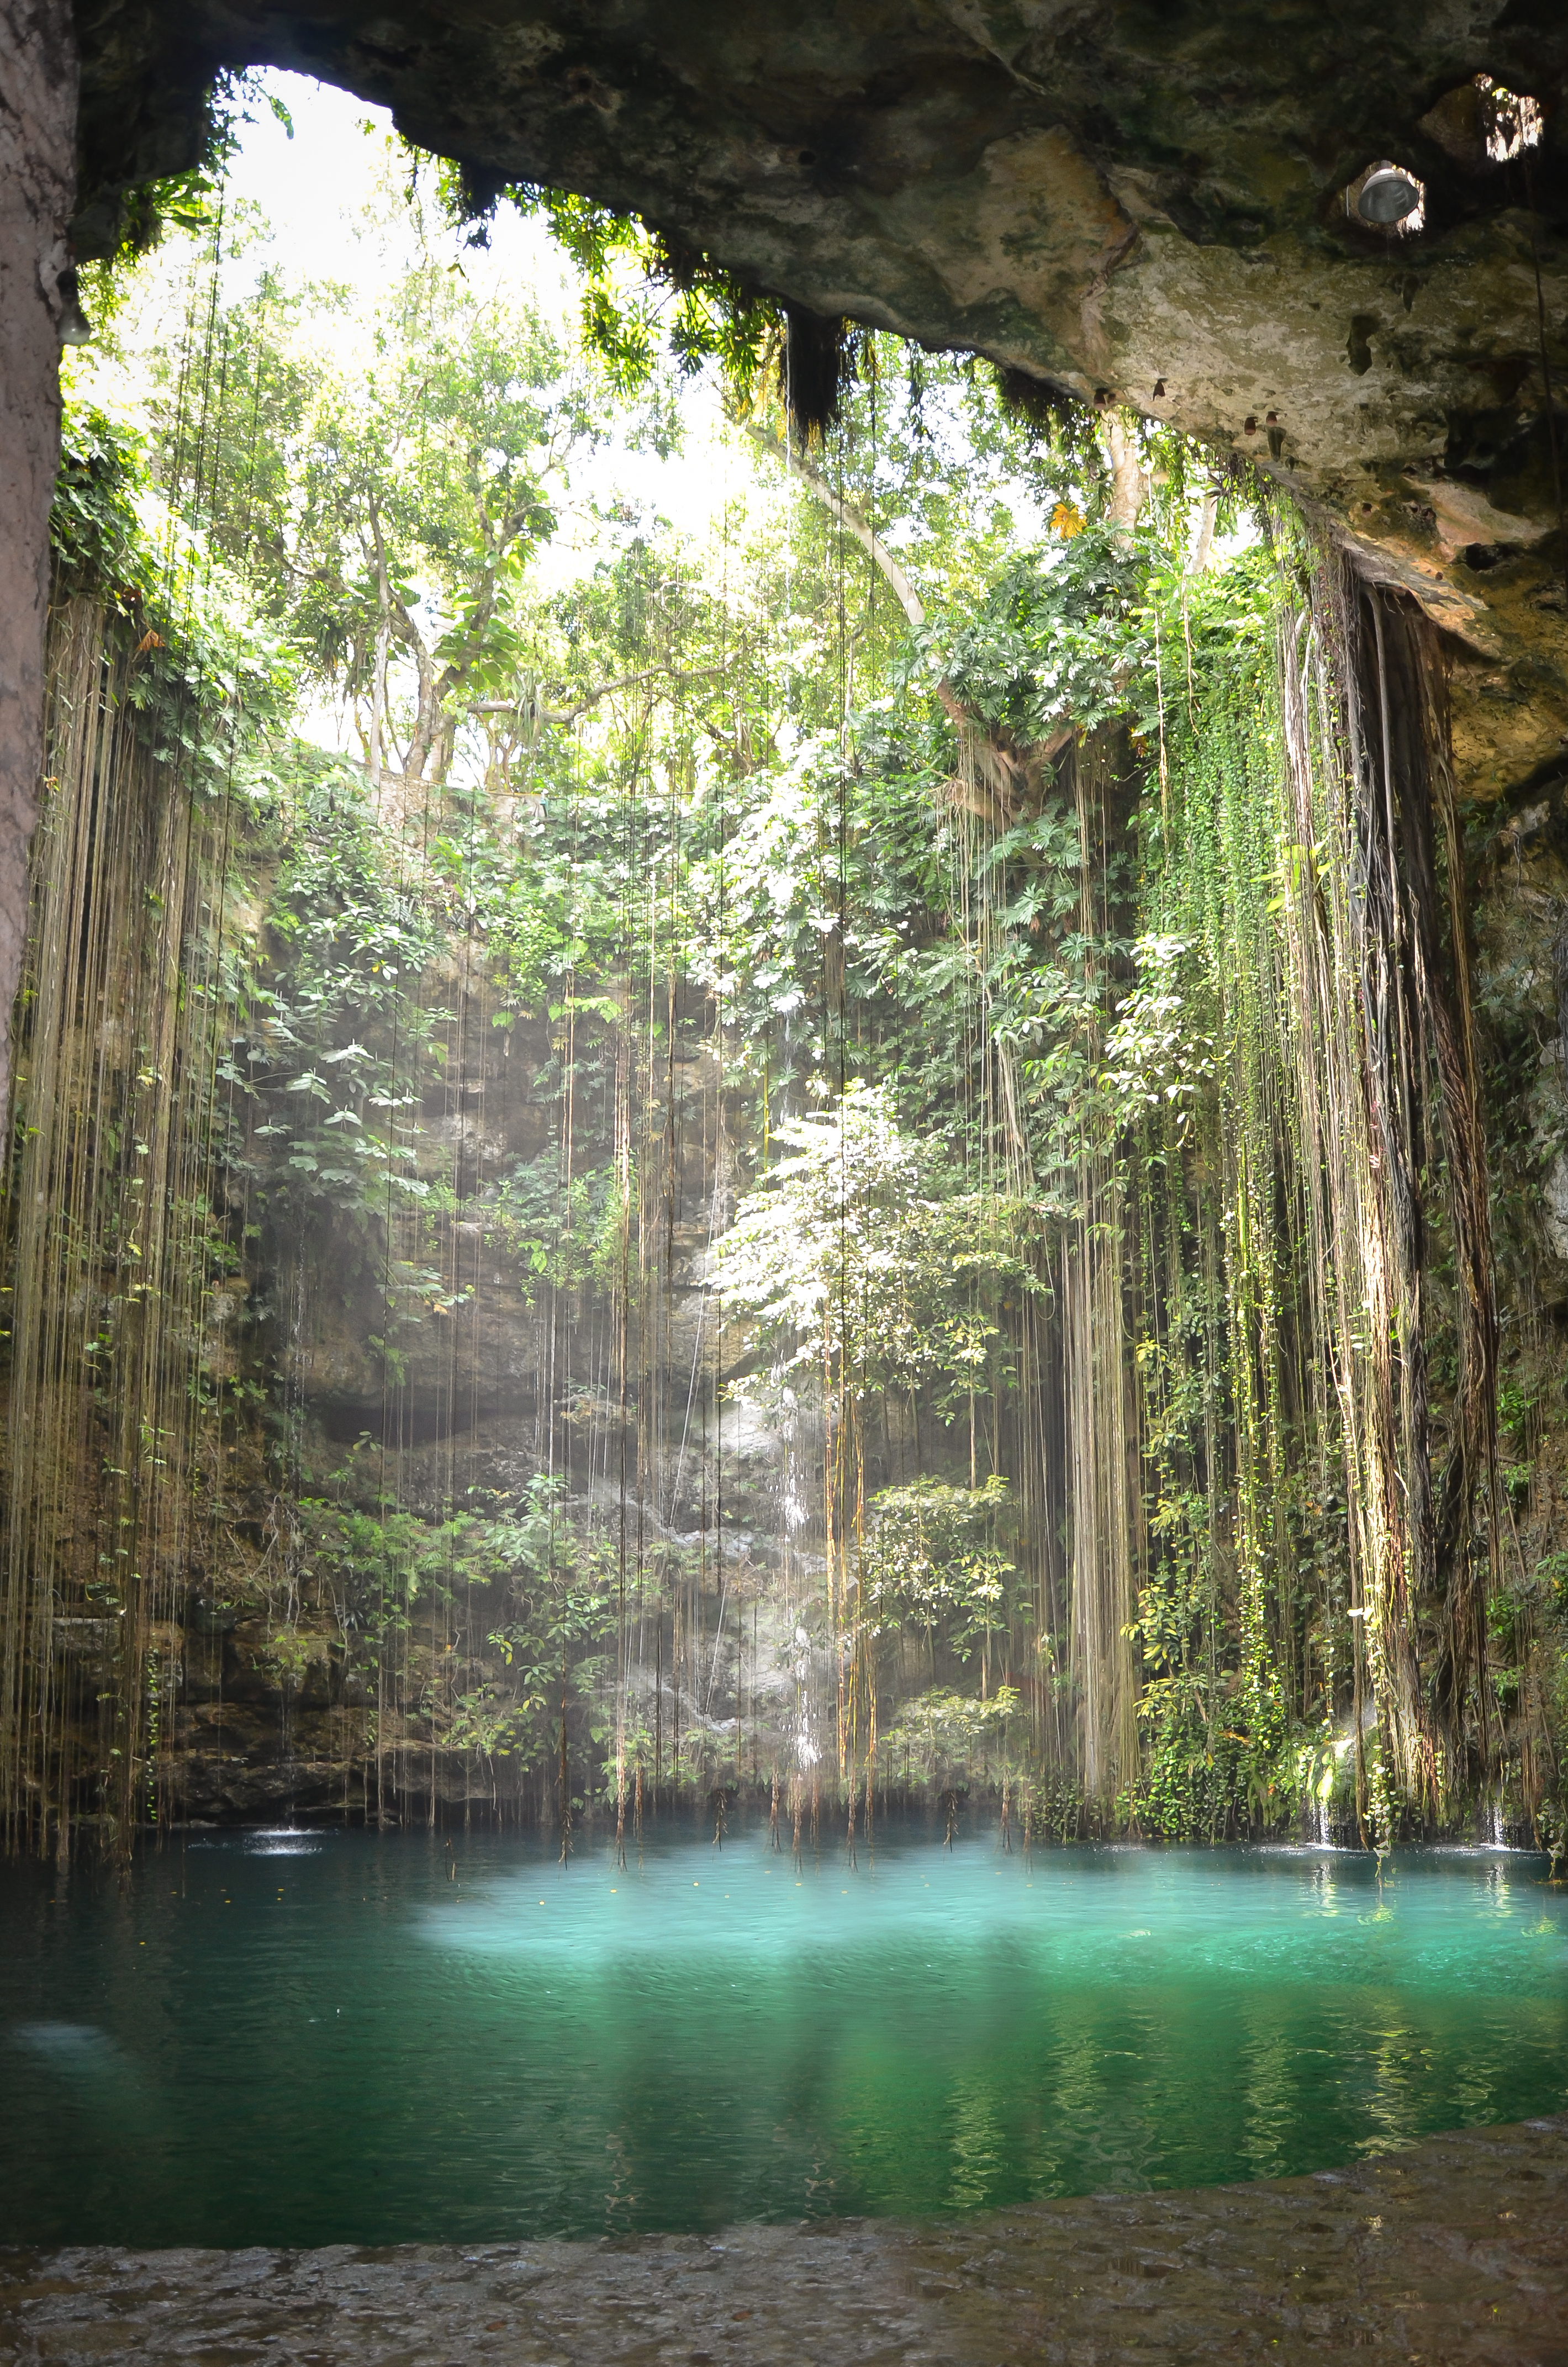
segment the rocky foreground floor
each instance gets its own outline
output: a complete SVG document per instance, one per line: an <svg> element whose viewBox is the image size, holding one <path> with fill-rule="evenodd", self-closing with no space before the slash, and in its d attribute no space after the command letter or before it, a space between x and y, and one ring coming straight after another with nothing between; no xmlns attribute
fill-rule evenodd
<svg viewBox="0 0 1568 2367"><path fill-rule="evenodd" d="M1568 2117L1444 2136L1378 2163L1299 2179L1197 2191L1071 2199L946 2225L863 2221L733 2228L716 2237L616 2237L603 2242L296 2250L121 2252L111 2248L0 2251L0 2362L177 2361L201 2367L1006 2367L1004 2362L1333 2359L1373 2350L1403 2367L1458 2361L1568 2367Z"/></svg>

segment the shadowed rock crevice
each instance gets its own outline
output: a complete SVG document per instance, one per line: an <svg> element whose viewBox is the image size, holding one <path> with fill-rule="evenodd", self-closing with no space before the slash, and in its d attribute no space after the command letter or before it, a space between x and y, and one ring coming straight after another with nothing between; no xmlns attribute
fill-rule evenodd
<svg viewBox="0 0 1568 2367"><path fill-rule="evenodd" d="M0 470L0 1100L6 1092L11 1007L19 970L28 915L27 851L37 816L42 745L45 629L50 563L48 523L59 446L58 352L69 281L66 229L73 204L72 129L76 110L76 63L66 9L54 0L0 0L0 407L5 416Z"/></svg>

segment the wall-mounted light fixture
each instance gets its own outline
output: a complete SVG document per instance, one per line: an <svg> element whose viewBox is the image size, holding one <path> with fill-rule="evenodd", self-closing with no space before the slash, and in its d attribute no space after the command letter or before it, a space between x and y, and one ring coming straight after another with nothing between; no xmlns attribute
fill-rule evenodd
<svg viewBox="0 0 1568 2367"><path fill-rule="evenodd" d="M1426 215L1426 186L1412 170L1384 158L1369 165L1343 191L1346 214L1363 227L1398 237L1413 236L1424 227Z"/></svg>
<svg viewBox="0 0 1568 2367"><path fill-rule="evenodd" d="M1386 165L1374 170L1363 182L1355 203L1359 219L1382 229L1402 223L1423 204L1424 191L1419 180L1400 167Z"/></svg>

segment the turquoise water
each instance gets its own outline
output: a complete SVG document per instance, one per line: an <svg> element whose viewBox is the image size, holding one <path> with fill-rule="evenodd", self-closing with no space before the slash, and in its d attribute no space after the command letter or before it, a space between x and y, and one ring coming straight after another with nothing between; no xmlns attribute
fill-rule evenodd
<svg viewBox="0 0 1568 2367"><path fill-rule="evenodd" d="M5 2240L236 2245L483 2239L715 2227L733 2219L959 2211L1074 2191L1209 2182L1299 2172L1390 2150L1442 2127L1525 2117L1568 2105L1568 1898L1545 1886L1542 1860L1460 1852L1396 1859L1380 1885L1364 1860L1322 1852L1085 1850L1002 1855L986 1840L944 1850L923 1832L795 1864L756 1834L733 1833L722 1850L666 1831L624 1871L587 1850L565 1871L529 1842L346 1833L202 1835L143 1857L128 1886L25 1865L0 1872L1 2227Z"/></svg>

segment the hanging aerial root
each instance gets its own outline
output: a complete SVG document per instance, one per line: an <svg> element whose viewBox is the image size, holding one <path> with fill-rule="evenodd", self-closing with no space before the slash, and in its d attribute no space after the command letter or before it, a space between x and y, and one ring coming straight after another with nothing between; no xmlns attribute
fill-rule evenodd
<svg viewBox="0 0 1568 2367"><path fill-rule="evenodd" d="M1443 1192L1454 1274L1459 1376L1448 1452L1438 1479L1433 1515L1433 1576L1443 1603L1432 1693L1450 1757L1460 1741L1467 1699L1476 1694L1483 1767L1489 1757L1489 1706L1485 1699L1485 1595L1500 1583L1496 1455L1497 1318L1485 1141L1481 1109L1464 878L1453 791L1446 683L1436 631L1410 605L1378 595L1385 610L1381 651L1392 742L1403 755L1399 809L1411 923L1410 958L1426 1064L1426 1089L1435 1093L1443 1154ZM1489 1577L1483 1578L1472 1547L1478 1496L1488 1505Z"/></svg>
<svg viewBox="0 0 1568 2367"><path fill-rule="evenodd" d="M1331 565L1314 582L1311 626L1281 656L1293 842L1314 850L1310 886L1288 899L1301 1052L1292 1072L1306 1138L1319 1142L1321 1163L1308 1172L1315 1263L1343 1421L1355 1588L1358 1766L1362 1766L1360 1672L1370 1678L1389 1772L1407 1799L1440 1816L1467 1747L1469 1705L1479 1708L1482 1760L1487 1758L1483 1570L1473 1549L1478 1498L1488 1498L1494 1584L1497 1325L1462 867L1453 798L1443 674L1435 636L1407 603ZM1458 1381L1442 1470L1433 1487L1428 1342L1437 1300L1430 1276L1445 1252L1451 1262ZM1358 1802L1384 1840L1392 1805L1382 1794Z"/></svg>
<svg viewBox="0 0 1568 2367"><path fill-rule="evenodd" d="M843 317L827 317L796 305L785 305L786 338L780 365L782 386L794 435L804 448L822 443L837 418L841 395L852 367L848 323Z"/></svg>
<svg viewBox="0 0 1568 2367"><path fill-rule="evenodd" d="M1096 428L1091 407L1053 379L1014 366L997 365L993 375L1004 406L1035 428L1069 446L1091 441Z"/></svg>

